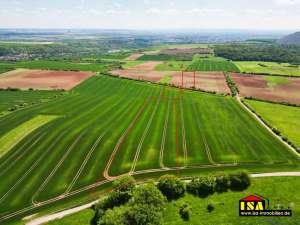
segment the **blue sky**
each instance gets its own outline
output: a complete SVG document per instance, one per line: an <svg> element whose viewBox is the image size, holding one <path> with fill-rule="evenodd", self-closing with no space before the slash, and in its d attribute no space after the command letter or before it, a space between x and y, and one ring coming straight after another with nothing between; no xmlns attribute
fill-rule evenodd
<svg viewBox="0 0 300 225"><path fill-rule="evenodd" d="M0 0L0 28L78 28L149 29L171 29L194 28L215 29L282 30L300 30L300 0L9 0Z"/></svg>

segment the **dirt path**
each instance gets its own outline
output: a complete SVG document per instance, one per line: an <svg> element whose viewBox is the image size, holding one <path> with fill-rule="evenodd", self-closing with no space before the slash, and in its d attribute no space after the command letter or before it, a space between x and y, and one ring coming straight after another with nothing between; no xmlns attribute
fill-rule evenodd
<svg viewBox="0 0 300 225"><path fill-rule="evenodd" d="M236 98L239 104L255 118L259 123L263 126L276 138L286 146L299 157L300 157L300 153L298 152L292 147L284 141L283 141L281 137L275 134L270 127L269 127L254 113L242 102L240 96L238 95L237 94Z"/></svg>
<svg viewBox="0 0 300 225"><path fill-rule="evenodd" d="M70 209L66 210L53 214L34 219L26 224L27 225L38 225L46 223L53 220L60 219L66 216L74 214L83 210L89 208L96 203L98 202L96 201L80 206ZM300 172L275 172L273 173L268 173L254 174L250 175L254 178L269 177L285 177L289 176L294 177L300 177Z"/></svg>

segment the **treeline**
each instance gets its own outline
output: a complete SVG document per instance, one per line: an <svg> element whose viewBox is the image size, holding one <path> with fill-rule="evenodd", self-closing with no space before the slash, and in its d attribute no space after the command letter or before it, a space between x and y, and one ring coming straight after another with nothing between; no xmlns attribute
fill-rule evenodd
<svg viewBox="0 0 300 225"><path fill-rule="evenodd" d="M163 217L166 203L175 200L182 198L187 193L194 195L195 197L206 198L216 192L219 193L227 192L228 190L237 191L241 191L245 190L250 186L251 182L250 176L245 172L242 171L229 174L223 173L217 175L213 175L194 177L189 181L186 182L172 175L167 175L160 177L157 183L151 182L147 184L138 185L133 177L127 176L122 177L113 183L114 189L104 198L100 200L98 204L94 205L92 208L95 212L94 216L91 221L91 225L118 225L122 224L127 225L137 225L154 224L159 225L163 223ZM191 209L187 203L179 206L178 212L183 220L189 220L191 213ZM215 206L211 202L207 206L208 213L209 212L213 211Z"/></svg>
<svg viewBox="0 0 300 225"><path fill-rule="evenodd" d="M291 63L300 64L300 49L293 47L289 46L271 45L251 45L232 44L228 45L218 45L214 47L214 51L217 57L222 57L236 61L261 61L278 62Z"/></svg>

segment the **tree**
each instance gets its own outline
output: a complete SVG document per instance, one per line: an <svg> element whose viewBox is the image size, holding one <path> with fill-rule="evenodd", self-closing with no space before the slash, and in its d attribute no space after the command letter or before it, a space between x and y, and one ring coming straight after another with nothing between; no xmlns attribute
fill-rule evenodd
<svg viewBox="0 0 300 225"><path fill-rule="evenodd" d="M185 183L175 176L171 175L164 175L166 176L162 176L158 181L157 187L168 200L178 199L179 198L183 196L184 196L186 188L185 185Z"/></svg>
<svg viewBox="0 0 300 225"><path fill-rule="evenodd" d="M248 188L251 184L251 179L248 173L244 171L240 171L242 172L233 173L235 174L230 174L230 189L234 191L242 191Z"/></svg>
<svg viewBox="0 0 300 225"><path fill-rule="evenodd" d="M207 206L207 209L210 214L214 209L214 207L213 203L210 202Z"/></svg>
<svg viewBox="0 0 300 225"><path fill-rule="evenodd" d="M160 225L162 224L163 216L163 211L160 210L156 207L152 205L136 204L129 206L124 216L125 218L126 223L124 224L137 225Z"/></svg>
<svg viewBox="0 0 300 225"><path fill-rule="evenodd" d="M191 210L188 204L186 203L185 203L180 207L179 212L180 215L183 220L188 221L190 217L191 211Z"/></svg>
<svg viewBox="0 0 300 225"><path fill-rule="evenodd" d="M223 193L221 192L226 192L230 187L230 179L229 175L224 173L225 174L220 174L216 176L216 181L215 179L216 183L215 188L216 192Z"/></svg>
<svg viewBox="0 0 300 225"><path fill-rule="evenodd" d="M200 197L205 198L214 193L215 187L215 177L209 176L203 176L199 177L193 178L191 182L187 185L187 189L190 193Z"/></svg>
<svg viewBox="0 0 300 225"><path fill-rule="evenodd" d="M163 207L166 201L166 199L162 194L156 187L153 183L148 183L150 184L143 185L138 187L134 190L132 199L130 200L129 205L139 204L151 206L155 206L153 207L160 209L158 210L163 210Z"/></svg>

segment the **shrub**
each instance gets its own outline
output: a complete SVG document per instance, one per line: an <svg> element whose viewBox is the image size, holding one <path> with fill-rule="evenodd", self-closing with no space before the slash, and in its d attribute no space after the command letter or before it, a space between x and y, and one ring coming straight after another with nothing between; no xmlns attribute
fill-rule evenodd
<svg viewBox="0 0 300 225"><path fill-rule="evenodd" d="M167 199L170 200L177 199L183 196L184 196L186 188L184 182L182 181L178 178L172 175L165 175L160 178L157 185L158 188Z"/></svg>
<svg viewBox="0 0 300 225"><path fill-rule="evenodd" d="M191 210L188 204L186 203L185 203L180 207L179 212L180 215L183 220L188 221L190 217L191 211Z"/></svg>
<svg viewBox="0 0 300 225"><path fill-rule="evenodd" d="M144 224L158 225L162 224L163 218L163 211L160 210L152 205L139 204L135 204L133 205L128 207L124 214L125 222L119 224L138 225L146 225Z"/></svg>
<svg viewBox="0 0 300 225"><path fill-rule="evenodd" d="M162 194L156 187L154 184L150 183L150 184L143 185L135 189L133 193L133 197L129 203L129 204L133 205L134 204L142 204L150 206L154 206L155 207L160 209L158 210L163 210L163 207L166 201L166 199Z"/></svg>
<svg viewBox="0 0 300 225"><path fill-rule="evenodd" d="M200 197L205 198L214 193L215 187L215 177L209 176L203 176L201 177L193 178L191 182L187 185L187 188L188 192L192 194Z"/></svg>
<svg viewBox="0 0 300 225"><path fill-rule="evenodd" d="M230 179L229 175L225 174L221 174L216 176L216 181L215 190L220 193L225 192L229 189L230 185Z"/></svg>
<svg viewBox="0 0 300 225"><path fill-rule="evenodd" d="M248 173L243 171L242 172L238 172L233 174L230 174L230 189L234 191L241 191L246 189L250 186L251 182L251 179Z"/></svg>
<svg viewBox="0 0 300 225"><path fill-rule="evenodd" d="M210 214L214 209L214 207L213 203L210 202L207 206L207 209Z"/></svg>
<svg viewBox="0 0 300 225"><path fill-rule="evenodd" d="M114 189L120 191L125 192L129 192L133 190L135 186L135 182L136 183L134 178L130 176L123 176L117 180L113 182Z"/></svg>

